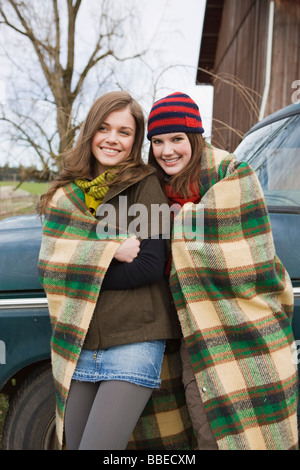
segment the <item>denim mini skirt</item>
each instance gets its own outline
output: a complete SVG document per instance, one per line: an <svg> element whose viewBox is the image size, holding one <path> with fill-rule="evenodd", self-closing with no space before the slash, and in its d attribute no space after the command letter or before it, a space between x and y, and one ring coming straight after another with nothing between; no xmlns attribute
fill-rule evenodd
<svg viewBox="0 0 300 470"><path fill-rule="evenodd" d="M82 349L72 379L79 381L96 382L106 380L121 380L151 388L159 388L161 381L160 377L165 347L165 340L156 340L154 341L135 343L112 347L107 349L93 351L93 350Z"/></svg>

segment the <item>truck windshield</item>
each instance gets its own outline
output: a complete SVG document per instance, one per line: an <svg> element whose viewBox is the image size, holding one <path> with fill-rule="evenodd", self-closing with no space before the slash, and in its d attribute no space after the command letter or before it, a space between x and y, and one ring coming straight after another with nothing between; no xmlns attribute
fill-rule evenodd
<svg viewBox="0 0 300 470"><path fill-rule="evenodd" d="M268 206L282 207L283 209L289 207L300 208L300 131L300 114L295 116L274 122L255 131L247 135L235 151L238 160L245 160L253 167L256 172L262 187Z"/></svg>

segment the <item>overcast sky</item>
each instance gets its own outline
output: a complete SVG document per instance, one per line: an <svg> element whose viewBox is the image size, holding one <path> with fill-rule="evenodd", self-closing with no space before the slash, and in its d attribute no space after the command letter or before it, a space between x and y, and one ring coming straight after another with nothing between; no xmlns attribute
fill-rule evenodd
<svg viewBox="0 0 300 470"><path fill-rule="evenodd" d="M152 38L152 42L159 52L152 54L151 58L154 68L170 68L160 76L160 87L157 93L156 99L174 91L181 91L190 95L198 104L203 122L206 137L210 137L213 95L213 90L211 86L196 86L196 77L206 0L143 0L139 3L143 5L142 9L143 13L142 18L143 23L142 28L145 41Z"/></svg>
<svg viewBox="0 0 300 470"><path fill-rule="evenodd" d="M138 49L149 48L147 60L151 68L151 77L139 73L140 68L134 69L135 65L128 63L127 67L130 75L134 77L133 88L129 90L135 98L143 100L142 105L146 113L150 110L153 100L153 90L149 88L149 83L154 80L158 80L155 96L156 100L174 91L181 91L187 93L196 101L199 106L205 132L205 136L209 138L211 133L212 98L212 87L195 85L206 0L131 0L134 9L133 14L139 19L136 34L128 34L124 43L124 48L134 46ZM92 26L90 22L99 0L88 0L78 31L83 35ZM5 83L1 78L0 70L0 101L5 102ZM0 152L0 165L8 162L2 161L6 154L4 146ZM127 5L124 0L120 3L116 2L112 6ZM87 52L78 47L78 56ZM5 62L1 62L1 70L5 66ZM83 41L81 47L86 43Z"/></svg>

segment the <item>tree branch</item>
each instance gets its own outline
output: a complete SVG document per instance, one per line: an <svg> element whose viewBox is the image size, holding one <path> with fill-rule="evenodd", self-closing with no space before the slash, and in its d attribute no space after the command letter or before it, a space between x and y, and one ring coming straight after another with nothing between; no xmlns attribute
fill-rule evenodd
<svg viewBox="0 0 300 470"><path fill-rule="evenodd" d="M22 34L28 37L32 44L35 50L41 66L48 83L51 89L51 83L52 83L50 71L45 61L40 49L41 45L43 48L44 46L37 38L30 27L27 23L19 8L18 4L13 0L8 0L12 7L16 13L20 22L25 30ZM10 27L14 27L10 24L9 25Z"/></svg>
<svg viewBox="0 0 300 470"><path fill-rule="evenodd" d="M58 7L57 0L53 0L53 6L55 22L56 35L55 48L55 64L59 63L60 43L60 20Z"/></svg>
<svg viewBox="0 0 300 470"><path fill-rule="evenodd" d="M95 58L100 49L100 47L96 47L94 51L90 57L86 66L82 72L81 72L73 93L74 97L76 97L81 89L85 79L88 73L96 64L97 63L107 57L113 54L113 52L109 50L103 54Z"/></svg>
<svg viewBox="0 0 300 470"><path fill-rule="evenodd" d="M42 147L36 143L26 131L19 125L15 122L5 117L3 119L3 116L0 120L8 123L16 128L21 134L19 140L22 140L28 143L35 150L43 164L45 163L43 154L41 153Z"/></svg>
<svg viewBox="0 0 300 470"><path fill-rule="evenodd" d="M75 34L82 0L54 0L47 2L27 2L23 0L0 0L0 23L4 24L14 32L19 41L27 38L33 60L24 64L28 68L30 89L20 87L19 80L16 84L15 97L4 111L2 121L6 121L9 127L10 137L14 135L14 141L18 146L18 141L31 147L43 163L47 165L46 157L50 156L59 167L59 156L72 145L76 131L80 125L74 121L74 115L85 100L79 98L87 76L93 68L101 76L96 84L97 92L99 87L106 88L102 78L111 67L110 61L105 59L110 57L119 62L138 58L144 55L146 51L127 57L119 57L118 52L123 37L124 25L128 18L126 14L122 14L120 9L109 0L99 1L100 6L97 17L99 30L91 50L86 55L81 70L75 71L76 55L76 41L80 38ZM38 107L31 108L31 112L24 98L31 101L36 95L38 104L53 101L56 123L52 120L54 116L48 114L47 120L43 119L47 112L40 115ZM24 75L24 68L21 60L16 60L13 72ZM31 63L40 68L43 76L41 81L41 72L31 74ZM8 58L13 63L14 54L9 51ZM62 13L66 7L68 13L67 18L63 18ZM34 109L38 114L35 122L32 113ZM103 61L104 67L97 67L97 65ZM12 118L10 111L15 113ZM46 7L49 19L45 13ZM77 98L76 107L74 103Z"/></svg>

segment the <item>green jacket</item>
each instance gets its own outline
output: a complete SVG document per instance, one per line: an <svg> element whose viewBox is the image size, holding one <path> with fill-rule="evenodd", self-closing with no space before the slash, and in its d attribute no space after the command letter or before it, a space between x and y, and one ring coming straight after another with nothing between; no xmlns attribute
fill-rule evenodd
<svg viewBox="0 0 300 470"><path fill-rule="evenodd" d="M157 282L136 289L120 290L105 290L100 293L83 347L87 349L104 349L118 345L150 340L179 338L181 334L180 326L170 290L166 279L162 278ZM168 206L167 200L153 171L149 170L149 174L136 184L120 188L110 188L102 203L109 203L116 217L116 227L122 226L126 222L126 229L139 218L144 228L148 228L141 238L149 238L151 233L151 204L164 205ZM128 209L134 204L142 204L148 220L136 215L128 215ZM170 241L168 237L165 241L166 249L166 260L170 253ZM160 223L156 229L156 235L161 234L163 229ZM120 201L119 196L126 196L121 200L122 208L119 212Z"/></svg>

